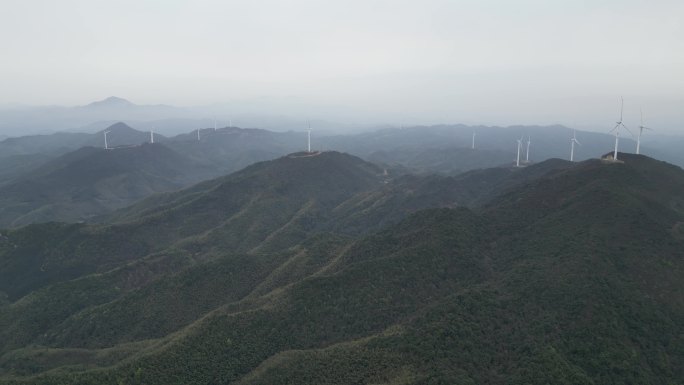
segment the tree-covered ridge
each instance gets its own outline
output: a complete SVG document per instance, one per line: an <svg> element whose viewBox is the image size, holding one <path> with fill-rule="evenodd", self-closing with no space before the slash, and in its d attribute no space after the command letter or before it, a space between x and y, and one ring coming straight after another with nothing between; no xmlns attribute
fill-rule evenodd
<svg viewBox="0 0 684 385"><path fill-rule="evenodd" d="M377 207L417 207L411 197L391 198L410 187L434 202L446 203L434 188L460 192L454 179L403 180L395 186L372 189L374 170L370 169L368 190L363 183L351 202L329 192L321 198L316 217L296 211L285 225L271 232L256 246L233 249L220 241L239 228L215 237L209 234L157 251L113 269L55 283L0 308L0 323L13 332L0 357L1 383L73 384L164 384L263 383L318 384L376 383L399 384L543 384L682 383L684 366L684 240L679 229L684 220L681 208L684 174L681 169L641 156L624 157L624 165L591 160L572 167L540 167L514 171L522 183L509 182L495 173L501 195L478 209L454 208L422 210L374 234L350 233L343 235L334 226L306 228L307 224L353 215L386 215L390 210ZM211 200L196 189L190 199L175 195L180 208ZM68 306L74 307L56 323L42 309L58 312ZM36 338L22 325L27 322L49 331ZM132 223L145 223L160 214L152 209ZM51 294L59 293L66 303L51 307ZM279 188L301 195L303 191L286 183ZM215 192L224 182L197 188ZM273 218L256 210L253 218ZM384 200L374 191L385 191ZM371 219L354 223L378 223ZM171 204L160 212L176 209Z"/></svg>

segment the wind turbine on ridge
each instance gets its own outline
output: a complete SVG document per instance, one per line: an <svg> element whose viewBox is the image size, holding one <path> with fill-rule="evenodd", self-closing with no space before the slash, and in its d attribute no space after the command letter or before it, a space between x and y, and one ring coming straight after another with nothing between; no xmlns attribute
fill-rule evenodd
<svg viewBox="0 0 684 385"><path fill-rule="evenodd" d="M516 167L520 167L520 154L522 143L523 136L519 139L517 139L517 154L516 163Z"/></svg>
<svg viewBox="0 0 684 385"><path fill-rule="evenodd" d="M526 158L525 163L529 163L529 156L531 140L531 136L529 134L528 137L526 152Z"/></svg>
<svg viewBox="0 0 684 385"><path fill-rule="evenodd" d="M153 144L154 142L154 132L152 128L150 131L150 143Z"/></svg>
<svg viewBox="0 0 684 385"><path fill-rule="evenodd" d="M615 132L615 147L614 151L613 160L616 161L618 160L618 151L619 133L620 127L622 127L626 130L633 136L632 132L625 126L622 120L623 118L623 113L624 101L622 97L621 98L621 102L620 117L618 122L617 120L615 127L611 130L608 132Z"/></svg>
<svg viewBox="0 0 684 385"><path fill-rule="evenodd" d="M570 161L573 162L574 160L574 148L575 144L579 145L581 146L580 142L576 139L576 132L577 131L573 130L573 136L570 140L571 144Z"/></svg>
<svg viewBox="0 0 684 385"><path fill-rule="evenodd" d="M105 150L108 150L107 134L111 132L106 130L103 132L104 136L104 140Z"/></svg>
<svg viewBox="0 0 684 385"><path fill-rule="evenodd" d="M476 133L477 132L473 131L472 136L472 142L471 149L475 150L475 143Z"/></svg>
<svg viewBox="0 0 684 385"><path fill-rule="evenodd" d="M310 153L311 153L311 128L310 121L308 122L307 137L307 152Z"/></svg>
<svg viewBox="0 0 684 385"><path fill-rule="evenodd" d="M648 130L652 130L651 128L644 126L643 119L643 112L640 108L641 122L641 123L639 127L639 132L637 140L636 154L640 154L640 139L644 129Z"/></svg>

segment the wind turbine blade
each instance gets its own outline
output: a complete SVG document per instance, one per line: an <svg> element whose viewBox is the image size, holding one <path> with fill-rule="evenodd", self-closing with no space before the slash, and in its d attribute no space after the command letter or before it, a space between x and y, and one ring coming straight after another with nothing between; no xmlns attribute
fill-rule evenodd
<svg viewBox="0 0 684 385"><path fill-rule="evenodd" d="M578 140L574 139L575 143L581 146L581 144Z"/></svg>
<svg viewBox="0 0 684 385"><path fill-rule="evenodd" d="M634 136L634 134L630 131L632 130L629 130L627 126L622 123L620 125L627 130L630 134L630 135Z"/></svg>
<svg viewBox="0 0 684 385"><path fill-rule="evenodd" d="M621 103L620 118L620 122L622 122L623 117L624 101L623 97L621 97Z"/></svg>

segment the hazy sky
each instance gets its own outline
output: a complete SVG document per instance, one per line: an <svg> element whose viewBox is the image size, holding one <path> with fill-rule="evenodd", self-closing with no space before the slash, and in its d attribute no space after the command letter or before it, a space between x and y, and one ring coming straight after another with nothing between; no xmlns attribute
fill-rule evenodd
<svg viewBox="0 0 684 385"><path fill-rule="evenodd" d="M368 120L497 124L562 123L607 127L616 119L619 96L625 97L626 119L636 119L642 106L652 125L674 131L684 116L684 0L635 1L623 0L564 1L454 0L351 0L329 1L315 0L190 1L168 0L3 0L0 15L0 103L79 105L115 94L140 104L196 105L254 100L299 114L349 116L349 122Z"/></svg>

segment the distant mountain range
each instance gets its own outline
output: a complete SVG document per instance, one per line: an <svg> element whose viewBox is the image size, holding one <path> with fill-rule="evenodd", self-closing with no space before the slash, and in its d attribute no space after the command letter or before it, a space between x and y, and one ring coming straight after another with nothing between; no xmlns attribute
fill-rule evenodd
<svg viewBox="0 0 684 385"><path fill-rule="evenodd" d="M23 136L34 134L47 134L59 131L72 130L99 122L103 122L106 126L99 125L99 130L122 119L148 121L160 119L196 117L194 113L181 108L164 105L137 105L121 98L115 97L110 97L105 99L82 106L71 107L51 106L28 107L4 109L0 110L0 131L6 135Z"/></svg>
<svg viewBox="0 0 684 385"><path fill-rule="evenodd" d="M91 133L100 131L114 123L122 121L146 131L153 129L166 135L176 135L193 129L212 127L217 123L222 126L232 125L244 127L265 127L278 131L306 128L307 119L296 119L283 114L262 112L272 109L263 106L263 101L235 101L225 105L213 105L190 107L179 107L167 105L139 105L122 98L112 96L86 105L69 107L63 106L26 106L12 105L0 106L0 136L13 137L61 132L84 132ZM317 130L326 132L334 130L359 128L314 119Z"/></svg>
<svg viewBox="0 0 684 385"><path fill-rule="evenodd" d="M109 146L122 158L131 157L124 162L116 163L117 171L115 179L108 161L115 162L113 157L106 161L95 160L81 155L105 156L93 150L104 147L104 130L96 133L60 133L10 138L0 142L0 202L4 205L0 211L0 226L13 226L46 221L78 221L91 220L114 209L128 205L153 193L177 189L198 181L228 174L256 162L275 158L303 149L306 143L306 132L276 132L260 129L247 129L232 127L205 128L170 137L155 133L155 144L162 144L166 151L146 152L144 156L136 156L146 150L140 145L151 142L150 132L142 132L120 122L106 128ZM386 129L354 135L313 137L314 148L345 151L373 162L390 171L393 175L410 173L455 175L472 170L491 167L509 167L516 162L516 140L522 137L521 164L527 165L527 142L530 141L529 165L551 157L567 157L571 130L564 127L508 127L431 126L399 129ZM580 160L598 156L613 147L613 138L607 135L579 131L578 137L583 145L576 148L575 159ZM654 150L644 146L643 151L676 164L684 164L683 155ZM88 107L105 109L130 104L126 100L112 99ZM52 177L43 170L54 170L52 163L63 164L65 158L72 162L60 172L60 177ZM85 166L103 179L86 178L82 171ZM630 140L621 140L622 149L634 145ZM172 178L165 165L177 166ZM144 165L158 165L159 169L151 172ZM476 134L475 150L471 148L473 132ZM116 180L126 181L121 187L114 184Z"/></svg>
<svg viewBox="0 0 684 385"><path fill-rule="evenodd" d="M255 164L228 176L206 181L184 190L154 196L118 212L102 225L44 223L4 232L0 240L0 384L184 384L233 383L237 384L468 383L594 384L599 383L678 383L684 376L684 195L684 170L647 157L621 153L622 164L594 159L578 163L550 160L523 168L494 168L451 177L394 175L375 165L344 153L324 152L319 155L299 153Z"/></svg>
<svg viewBox="0 0 684 385"><path fill-rule="evenodd" d="M530 142L530 161L537 162L552 158L568 158L573 130L562 126L527 126L495 127L455 125L409 127L400 129L384 129L357 134L326 136L313 132L314 149L344 151L368 159L402 165L416 170L443 171L452 172L491 166L500 160L511 164L516 156L517 146L516 141L521 138L523 143L521 159L525 160L527 153L527 142ZM138 145L150 140L149 131L142 132L120 122L94 133L60 133L9 138L0 142L0 157L35 154L60 154L86 146L104 146L104 139L102 133L105 129L111 131L109 138L112 145ZM206 145L224 148L222 156L238 149L245 151L253 150L269 152L278 156L304 149L306 145L306 133L302 131L296 132L274 132L269 130L219 126L217 130L210 128L200 129L200 146ZM579 131L577 137L583 145L575 147L575 161L596 157L614 148L614 137L610 135ZM684 165L684 155L676 148L679 144L675 139L670 140L672 146L651 139L658 147L642 146L642 152L678 165ZM197 141L197 128L169 138L179 151L188 151L181 142ZM472 134L476 134L476 150L485 150L490 152L474 154L472 158L464 158L463 152L454 158L443 151L451 149L458 151L471 148ZM621 151L629 152L635 150L636 144L632 139L622 138L620 145ZM452 162L458 163L465 161L466 165L455 165L452 169L442 163ZM157 132L155 136L159 142L168 139Z"/></svg>

